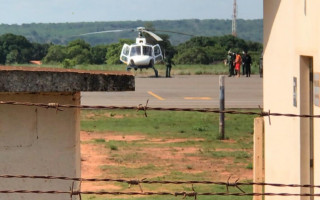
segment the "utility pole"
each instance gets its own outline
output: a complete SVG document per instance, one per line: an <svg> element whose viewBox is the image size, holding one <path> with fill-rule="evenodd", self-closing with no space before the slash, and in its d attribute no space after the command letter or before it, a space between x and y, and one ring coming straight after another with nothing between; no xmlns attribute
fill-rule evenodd
<svg viewBox="0 0 320 200"><path fill-rule="evenodd" d="M234 0L233 8L232 23L232 35L236 37L237 35L237 29L236 31L237 27L236 21L237 19L237 2L238 1Z"/></svg>

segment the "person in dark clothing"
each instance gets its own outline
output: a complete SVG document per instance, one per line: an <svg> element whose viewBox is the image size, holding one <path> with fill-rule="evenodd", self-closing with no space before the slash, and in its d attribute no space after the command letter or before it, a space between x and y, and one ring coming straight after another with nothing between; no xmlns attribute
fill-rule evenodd
<svg viewBox="0 0 320 200"><path fill-rule="evenodd" d="M165 59L166 67L166 77L171 77L170 72L171 74L171 71L172 65L176 65L175 64L172 60L171 56L167 56Z"/></svg>
<svg viewBox="0 0 320 200"><path fill-rule="evenodd" d="M246 52L244 52L243 61L243 65L245 70L246 76L246 77L250 77L251 73L251 62L252 64L251 56Z"/></svg>
<svg viewBox="0 0 320 200"><path fill-rule="evenodd" d="M229 68L229 77L234 76L235 74L234 69L235 53L234 53L229 50L228 52L227 61Z"/></svg>
<svg viewBox="0 0 320 200"><path fill-rule="evenodd" d="M242 75L244 76L246 73L246 67L244 63L246 53L245 52L244 50L242 53L241 59L242 57Z"/></svg>

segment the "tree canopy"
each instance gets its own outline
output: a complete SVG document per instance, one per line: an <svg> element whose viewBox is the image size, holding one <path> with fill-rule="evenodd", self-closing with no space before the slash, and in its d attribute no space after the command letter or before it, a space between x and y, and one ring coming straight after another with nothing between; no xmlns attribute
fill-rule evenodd
<svg viewBox="0 0 320 200"><path fill-rule="evenodd" d="M181 44L176 47L177 52L174 58L175 62L181 64L208 64L221 61L225 59L229 50L241 53L242 51L246 51L261 52L262 50L262 44L255 42L248 42L242 39L235 37L231 35L225 35L227 36L216 37L218 36L210 37L194 37L186 42Z"/></svg>
<svg viewBox="0 0 320 200"><path fill-rule="evenodd" d="M101 45L91 46L88 42L83 39L76 39L71 41L66 45L46 44L32 43L22 36L11 34L5 34L0 37L0 63L4 64L23 63L27 63L31 60L41 60L45 63L61 63L68 68L80 64L121 64L119 58L124 43L131 44L135 42L131 39L121 39L116 43L105 45ZM206 36L193 37L185 42L175 46L172 45L170 41L170 36L166 34L158 34L164 41L158 42L151 37L146 35L147 42L151 44L159 44L162 50L164 57L172 57L176 64L210 64L223 61L226 57L229 50L236 52L248 51L254 56L252 60L259 59L254 57L260 56L262 49L262 44L257 42L247 41L231 35L206 37Z"/></svg>
<svg viewBox="0 0 320 200"><path fill-rule="evenodd" d="M8 33L10 34L5 34L0 36L0 63L3 64L25 63L27 63L31 60L42 59L47 53L49 46L48 44L44 44L32 43L28 41L25 37Z"/></svg>
<svg viewBox="0 0 320 200"><path fill-rule="evenodd" d="M17 25L0 24L0 35L2 34L11 33L21 35L27 38L29 41L37 43L51 43L55 44L66 45L71 41L76 39L75 35L93 32L120 29L134 29L143 26L157 30L167 30L180 32L200 36L221 36L231 34L232 20L214 19L199 20L197 19L189 19L187 20L169 20L143 21L139 20L135 21L100 22L59 23L37 23ZM262 44L263 36L263 19L251 20L245 20L239 19L237 22L237 33L238 37L248 41L261 42ZM126 31L123 32L109 33L81 36L81 38L87 41L90 45L94 46L102 44L106 44L117 43L120 38L130 38L132 39L136 37L136 32ZM174 45L180 44L190 39L190 36L186 36L172 33L168 33L170 37L170 42ZM165 33L160 31L156 31L157 34Z"/></svg>

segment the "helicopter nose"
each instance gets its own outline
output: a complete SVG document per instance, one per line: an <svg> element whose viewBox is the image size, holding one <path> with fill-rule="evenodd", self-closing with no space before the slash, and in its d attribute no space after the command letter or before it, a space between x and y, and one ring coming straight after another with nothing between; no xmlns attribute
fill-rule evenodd
<svg viewBox="0 0 320 200"><path fill-rule="evenodd" d="M150 59L150 56L140 56L133 58L133 63L134 61L135 65L148 65L150 61L151 57Z"/></svg>

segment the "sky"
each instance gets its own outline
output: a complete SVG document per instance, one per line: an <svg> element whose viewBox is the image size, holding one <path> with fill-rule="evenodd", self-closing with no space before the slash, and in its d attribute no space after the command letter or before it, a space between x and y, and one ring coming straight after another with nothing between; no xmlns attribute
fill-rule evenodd
<svg viewBox="0 0 320 200"><path fill-rule="evenodd" d="M76 22L114 21L133 21L140 20L144 21L165 20L194 19L232 19L233 0L0 0L1 5L0 20L0 24L17 24L40 23L53 23ZM237 14L239 19L263 19L263 0L237 0L238 10Z"/></svg>

